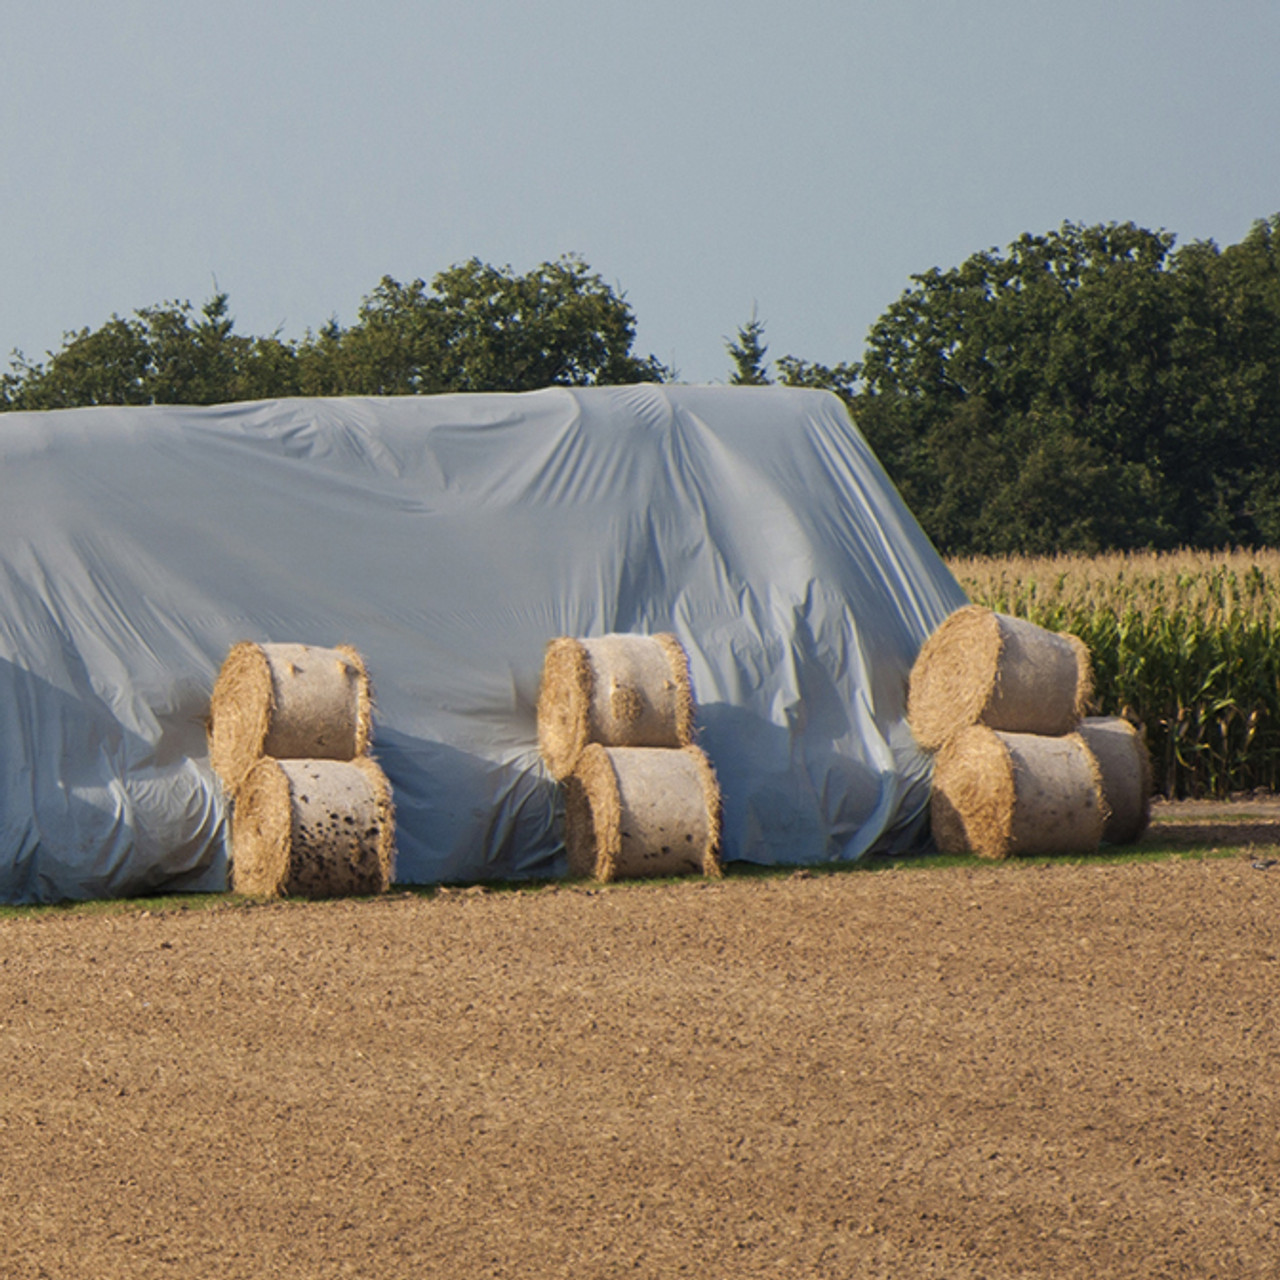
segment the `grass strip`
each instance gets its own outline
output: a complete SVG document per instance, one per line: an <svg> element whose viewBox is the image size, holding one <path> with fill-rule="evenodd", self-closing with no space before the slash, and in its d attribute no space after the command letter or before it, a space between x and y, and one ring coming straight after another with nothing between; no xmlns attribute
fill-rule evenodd
<svg viewBox="0 0 1280 1280"><path fill-rule="evenodd" d="M1022 856L999 862L968 855L925 854L897 856L873 855L859 860L803 866L763 866L741 862L725 864L724 881L869 875L887 872L933 871L960 868L1034 868L1050 866L1110 866L1127 864L1246 857L1254 861L1280 860L1280 842L1230 842L1219 839L1200 842L1164 842L1156 834L1138 846L1106 847L1086 855ZM308 906L312 900L284 898L260 899L225 893L201 893L22 905L0 905L0 919L50 919L110 915L156 916L204 911L239 911L264 908L293 909ZM379 902L397 898L443 899L494 894L536 894L553 889L571 892L624 891L664 886L703 885L713 882L687 876L638 880L620 880L606 885L584 879L529 880L493 882L480 886L426 885L395 885L389 894L355 901Z"/></svg>

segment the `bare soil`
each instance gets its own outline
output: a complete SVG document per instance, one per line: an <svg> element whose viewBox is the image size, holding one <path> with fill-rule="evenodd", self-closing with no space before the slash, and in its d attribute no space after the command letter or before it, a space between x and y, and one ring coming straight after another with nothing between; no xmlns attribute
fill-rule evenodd
<svg viewBox="0 0 1280 1280"><path fill-rule="evenodd" d="M1153 806L1151 827L1144 842L1148 845L1158 842L1161 846L1215 848L1280 845L1280 797L1272 793L1255 795L1240 795L1227 800L1185 800L1174 802L1157 801Z"/></svg>
<svg viewBox="0 0 1280 1280"><path fill-rule="evenodd" d="M36 916L0 920L0 1277L615 1277L1273 1277L1280 1273L1280 1039L1275 1009L1280 963L1280 868L1246 850L1229 857L1122 864L953 867L515 893L460 892L332 903ZM1152 837L1233 818L1165 810Z"/></svg>

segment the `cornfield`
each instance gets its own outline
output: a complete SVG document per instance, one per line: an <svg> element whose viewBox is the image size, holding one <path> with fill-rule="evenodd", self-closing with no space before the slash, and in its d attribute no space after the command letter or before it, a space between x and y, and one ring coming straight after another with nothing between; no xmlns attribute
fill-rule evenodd
<svg viewBox="0 0 1280 1280"><path fill-rule="evenodd" d="M1096 713L1124 715L1145 729L1158 789L1170 797L1219 796L1252 789L1280 790L1280 551L1132 554L1085 557L961 559L949 565L972 601L1055 630L1074 632L1088 645L1094 661Z"/></svg>

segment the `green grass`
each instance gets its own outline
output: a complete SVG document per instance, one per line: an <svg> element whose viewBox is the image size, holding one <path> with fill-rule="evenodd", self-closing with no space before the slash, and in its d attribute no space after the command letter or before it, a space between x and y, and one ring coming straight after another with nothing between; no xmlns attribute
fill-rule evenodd
<svg viewBox="0 0 1280 1280"><path fill-rule="evenodd" d="M1166 843L1158 840L1158 828L1142 845L1106 847L1090 855L1021 856L999 863L969 855L942 855L874 856L859 861L821 864L806 867L762 866L735 862L726 867L725 880L784 879L794 877L858 876L893 871L918 871L984 867L1031 868L1057 865L1088 866L1237 857L1280 860L1280 843L1210 841ZM0 906L0 920L23 918L49 919L106 915L161 915L203 911L239 911L270 907L302 908L308 905L307 899L258 899L232 894L203 893L67 902L50 905ZM486 894L537 893L554 886L569 892L588 890L642 890L657 886L702 883L683 876L655 880L619 881L606 886L587 880L552 880L493 882L483 886ZM461 886L395 885L390 896L408 896L425 899L466 895L467 889ZM1263 821L1262 815L1244 812L1212 820L1217 826ZM1161 826L1197 825L1203 818L1163 818Z"/></svg>

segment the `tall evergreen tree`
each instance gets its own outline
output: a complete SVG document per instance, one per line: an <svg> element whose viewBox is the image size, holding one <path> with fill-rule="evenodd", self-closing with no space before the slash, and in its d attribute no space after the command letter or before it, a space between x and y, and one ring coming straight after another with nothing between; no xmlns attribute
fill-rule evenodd
<svg viewBox="0 0 1280 1280"><path fill-rule="evenodd" d="M734 363L734 368L730 376L730 385L767 386L771 381L768 375L767 346L763 341L764 323L759 320L753 305L751 317L738 331L736 341L726 340L726 348Z"/></svg>

